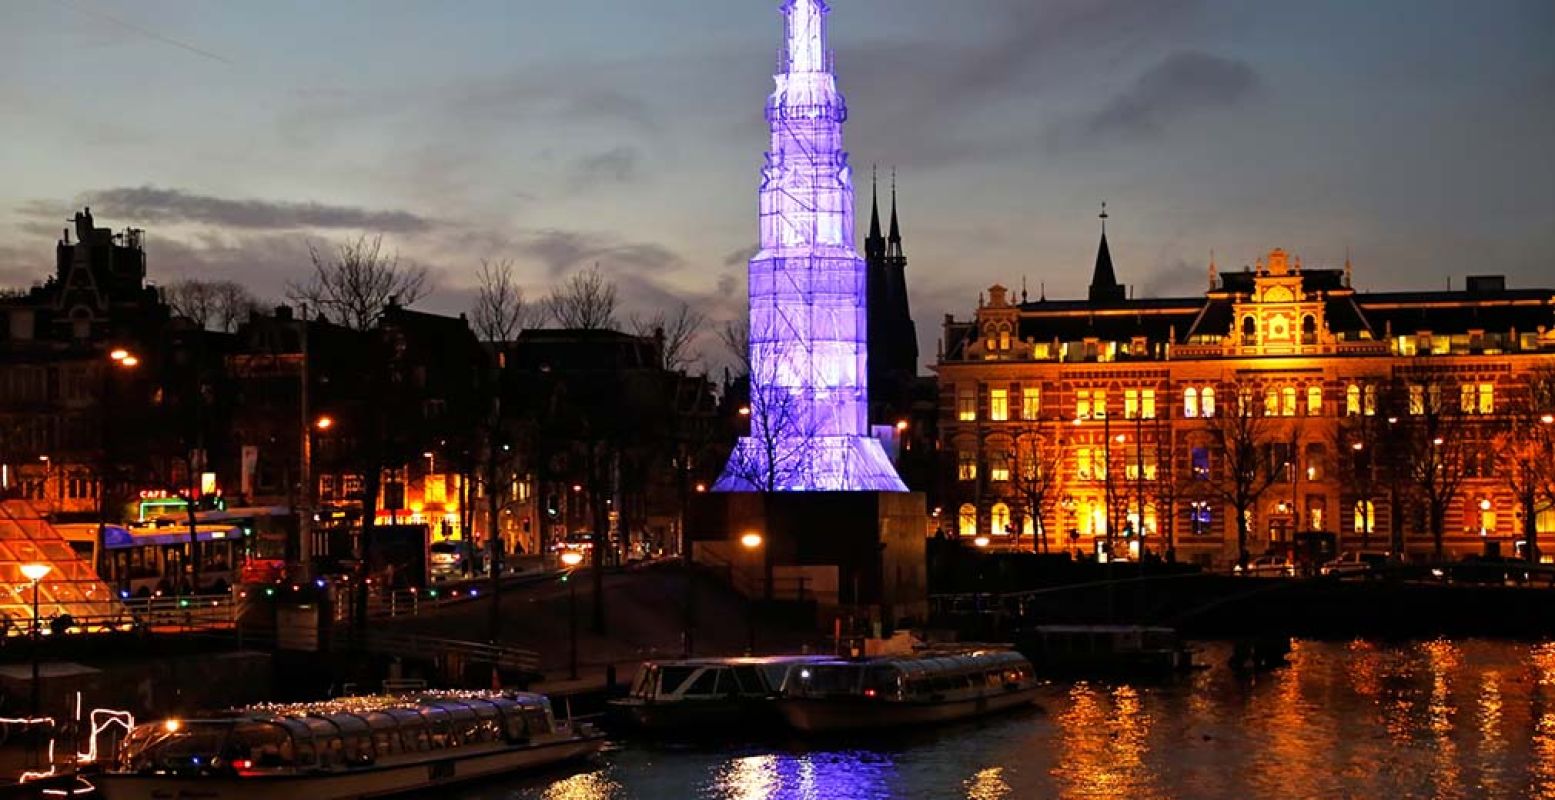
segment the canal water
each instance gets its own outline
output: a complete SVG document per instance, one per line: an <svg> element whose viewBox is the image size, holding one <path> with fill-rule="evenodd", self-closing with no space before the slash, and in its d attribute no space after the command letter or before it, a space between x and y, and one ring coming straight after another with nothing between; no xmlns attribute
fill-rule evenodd
<svg viewBox="0 0 1555 800"><path fill-rule="evenodd" d="M1238 674L1226 666L1229 647L1203 644L1198 659L1209 668L1170 683L1085 682L1052 684L1037 709L908 736L869 735L810 748L798 743L722 748L620 743L596 763L552 774L473 787L451 795L462 800L680 800L849 800L900 798L991 800L1042 798L1555 798L1555 644L1445 640L1426 642L1296 642L1287 668L1252 675Z"/></svg>

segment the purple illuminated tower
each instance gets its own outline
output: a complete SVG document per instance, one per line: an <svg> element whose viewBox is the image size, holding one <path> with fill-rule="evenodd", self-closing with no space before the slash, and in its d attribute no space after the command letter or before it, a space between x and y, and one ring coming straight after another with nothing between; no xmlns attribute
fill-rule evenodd
<svg viewBox="0 0 1555 800"><path fill-rule="evenodd" d="M740 440L714 490L721 491L907 491L879 442L869 434L866 380L866 269L854 246L854 193L842 135L847 106L836 85L824 20L829 10L823 0L784 0L788 40L766 113L772 137L760 188L760 250L749 262L751 433Z"/></svg>

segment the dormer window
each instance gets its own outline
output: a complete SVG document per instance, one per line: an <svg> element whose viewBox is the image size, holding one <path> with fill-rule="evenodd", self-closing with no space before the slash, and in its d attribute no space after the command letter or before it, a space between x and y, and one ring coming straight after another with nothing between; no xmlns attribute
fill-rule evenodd
<svg viewBox="0 0 1555 800"><path fill-rule="evenodd" d="M1317 327L1315 317L1311 315L1307 315L1303 317L1302 326L1302 344L1307 345L1315 345L1317 342Z"/></svg>
<svg viewBox="0 0 1555 800"><path fill-rule="evenodd" d="M1257 324L1255 318L1251 316L1246 316L1242 322L1242 344L1245 346L1251 346L1257 344Z"/></svg>

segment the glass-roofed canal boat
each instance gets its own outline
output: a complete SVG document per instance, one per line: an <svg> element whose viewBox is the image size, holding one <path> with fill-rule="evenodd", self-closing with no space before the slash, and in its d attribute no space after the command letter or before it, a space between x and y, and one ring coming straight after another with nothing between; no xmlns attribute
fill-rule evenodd
<svg viewBox="0 0 1555 800"><path fill-rule="evenodd" d="M783 656L707 658L649 661L642 664L628 696L609 701L610 709L616 720L625 726L648 732L667 732L724 737L735 731L750 733L780 724L773 702L791 666L834 660L829 656L791 655Z"/></svg>
<svg viewBox="0 0 1555 800"><path fill-rule="evenodd" d="M787 723L797 731L818 733L863 729L876 729L956 721L1028 705L1035 701L1039 688L1031 663L1015 650L981 649L956 652L930 652L909 656L827 661L790 667L776 706Z"/></svg>
<svg viewBox="0 0 1555 800"><path fill-rule="evenodd" d="M313 800L378 797L430 790L450 784L554 764L591 755L603 748L603 735L589 725L556 719L549 701L544 695L513 692L451 692L348 698L309 704L255 706L198 719L170 719L138 726L125 738L116 763L95 781L107 800L291 798Z"/></svg>

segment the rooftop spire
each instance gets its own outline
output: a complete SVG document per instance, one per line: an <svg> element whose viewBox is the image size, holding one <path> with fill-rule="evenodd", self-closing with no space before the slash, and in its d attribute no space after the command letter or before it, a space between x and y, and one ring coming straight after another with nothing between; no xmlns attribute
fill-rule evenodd
<svg viewBox="0 0 1555 800"><path fill-rule="evenodd" d="M1102 222L1102 232L1092 280L1089 289L1089 298L1091 302L1106 301L1119 301L1125 299L1124 287L1118 284L1106 235L1106 222L1109 217L1104 201L1099 217Z"/></svg>
<svg viewBox="0 0 1555 800"><path fill-rule="evenodd" d="M877 166L872 166L872 204L870 230L868 240L875 241L882 238L878 199L878 171Z"/></svg>
<svg viewBox="0 0 1555 800"><path fill-rule="evenodd" d="M1212 292L1216 287L1218 272L1215 251L1212 249L1210 254L1209 271L1209 288Z"/></svg>
<svg viewBox="0 0 1555 800"><path fill-rule="evenodd" d="M896 174L893 167L891 183L891 209L888 239L888 255L895 257L903 257L902 240L898 218L897 207Z"/></svg>

